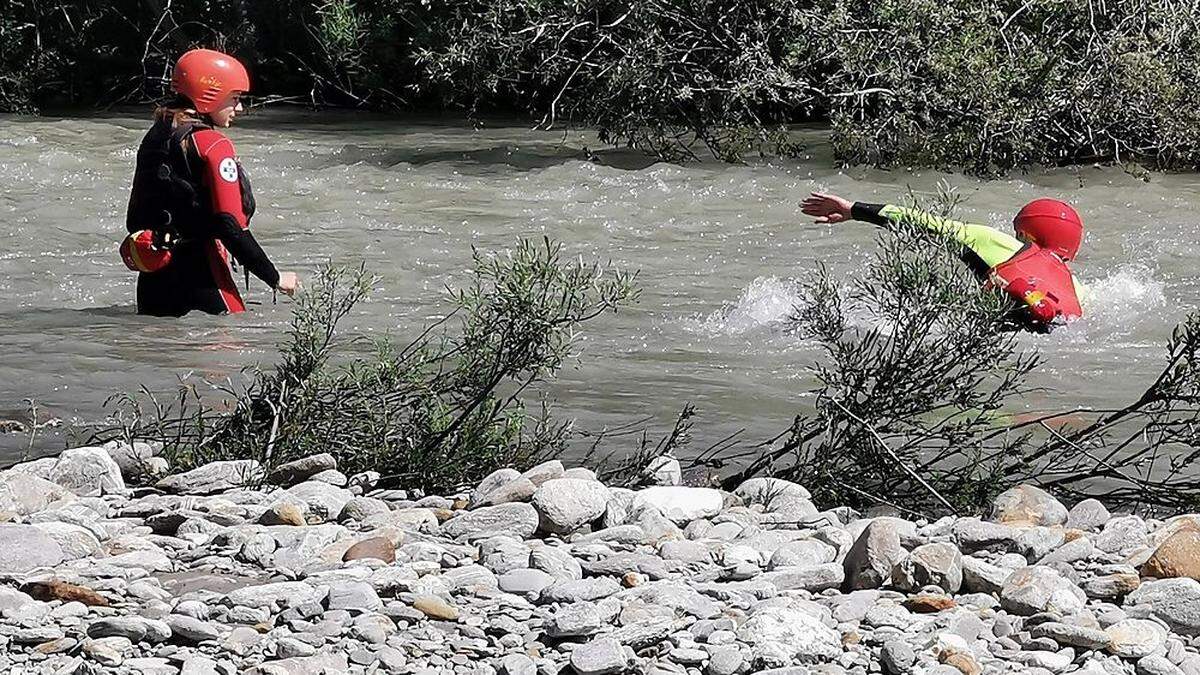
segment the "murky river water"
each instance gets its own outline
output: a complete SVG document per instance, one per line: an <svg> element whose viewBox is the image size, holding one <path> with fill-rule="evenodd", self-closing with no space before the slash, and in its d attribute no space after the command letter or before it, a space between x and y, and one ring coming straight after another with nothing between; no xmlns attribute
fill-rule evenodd
<svg viewBox="0 0 1200 675"><path fill-rule="evenodd" d="M870 224L816 225L798 213L797 201L813 188L880 203L949 179L969 197L964 216L1005 228L1018 206L1037 196L1065 197L1077 205L1089 230L1076 269L1091 290L1084 320L1050 336L1026 336L1047 358L1035 381L1046 389L1026 403L1031 410L1111 405L1131 398L1156 375L1170 328L1200 301L1200 182L1195 175L1154 175L1148 184L1117 169L1085 167L984 182L934 172L839 170L832 165L820 133L812 133L811 158L747 166L662 164L627 154L610 154L590 163L581 148L598 145L586 135L532 132L519 125L479 129L349 115L274 114L247 117L230 133L254 182L260 208L252 230L280 268L308 274L323 262L364 263L384 281L349 327L408 336L440 310L445 285L463 278L472 245L491 251L509 246L520 236L552 236L574 253L601 257L640 272L641 300L632 310L587 325L583 359L565 370L551 390L564 411L592 431L650 415L667 427L685 401L698 406L697 444L708 443L744 427L753 438L775 435L803 405L813 352L777 328L795 297L795 283L823 261L840 274L851 274L873 245ZM149 122L144 116L118 115L83 119L0 117L0 392L0 418L26 418L26 399L35 400L41 417L83 422L103 418L105 398L143 385L168 391L177 378L220 380L253 362L269 363L289 315L287 300L272 306L270 293L252 279L250 314L216 318L196 313L182 320L147 319L133 314L134 278L116 256L136 147ZM18 456L30 442L26 435L0 435L0 461ZM38 452L59 449L65 441L61 429L34 441Z"/></svg>

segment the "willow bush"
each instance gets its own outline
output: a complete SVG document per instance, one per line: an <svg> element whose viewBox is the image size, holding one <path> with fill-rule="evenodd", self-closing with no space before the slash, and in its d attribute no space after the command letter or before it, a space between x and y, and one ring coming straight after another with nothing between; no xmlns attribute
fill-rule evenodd
<svg viewBox="0 0 1200 675"><path fill-rule="evenodd" d="M1200 5L1180 0L880 0L291 0L212 3L205 0L48 0L11 0L0 14L0 110L27 110L50 104L98 105L149 100L162 92L163 78L175 55L191 45L213 46L233 51L251 63L257 92L311 102L394 110L461 109L474 116L519 112L541 127L595 127L606 144L631 146L674 161L708 154L734 162L754 153L793 155L800 150L788 128L798 122L827 122L839 161L884 166L928 165L990 175L1033 164L1134 161L1164 168L1195 168L1200 161Z"/></svg>
<svg viewBox="0 0 1200 675"><path fill-rule="evenodd" d="M267 468L315 453L331 452L344 472L378 471L386 482L430 490L449 489L478 480L501 466L523 466L559 452L571 426L552 417L547 404L529 406L533 388L549 379L577 352L580 326L635 300L633 276L611 267L564 256L554 242L523 240L511 251L493 256L477 252L468 282L450 294L451 311L407 342L381 340L364 352L362 338L341 333L341 321L366 298L373 279L363 271L327 267L297 300L292 323L274 366L250 369L244 382L223 386L216 394L182 386L176 399L164 401L150 395L118 397L114 416L120 423L97 434L93 440L160 442L173 467L181 470L216 460L255 459Z"/></svg>

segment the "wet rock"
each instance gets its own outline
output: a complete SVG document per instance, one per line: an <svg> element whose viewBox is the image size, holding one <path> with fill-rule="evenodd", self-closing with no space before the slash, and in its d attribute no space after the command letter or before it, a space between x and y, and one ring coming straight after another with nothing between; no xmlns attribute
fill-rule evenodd
<svg viewBox="0 0 1200 675"><path fill-rule="evenodd" d="M584 525L600 518L606 511L609 499L609 489L598 482L573 478L561 478L547 481L540 486L533 496L532 503L538 514L541 530L556 534L571 534Z"/></svg>
<svg viewBox="0 0 1200 675"><path fill-rule="evenodd" d="M1072 615L1082 611L1086 603L1086 597L1083 592L1054 569L1042 566L1031 566L1016 570L1006 581L1000 596L1002 607L1012 613L1025 616L1048 611L1061 615Z"/></svg>
<svg viewBox="0 0 1200 675"><path fill-rule="evenodd" d="M914 591L929 585L935 585L951 593L957 593L961 587L963 579L962 557L957 547L947 543L932 543L919 546L894 566L891 577L893 585L905 590Z"/></svg>
<svg viewBox="0 0 1200 675"><path fill-rule="evenodd" d="M1052 526L1066 523L1068 515L1066 507L1044 490L1032 485L1019 485L1000 494L994 501L988 518L995 522L1013 525L1033 525Z"/></svg>
<svg viewBox="0 0 1200 675"><path fill-rule="evenodd" d="M635 493L635 503L640 502L654 507L667 518L680 526L694 520L715 516L722 511L724 500L720 492L710 488L671 486L659 486L640 490Z"/></svg>
<svg viewBox="0 0 1200 675"><path fill-rule="evenodd" d="M468 538L485 534L489 536L506 533L521 539L526 539L532 536L538 527L538 513L533 506L523 503L512 503L489 507L483 507L475 510L461 512L441 525L441 530L444 535L451 538Z"/></svg>
<svg viewBox="0 0 1200 675"><path fill-rule="evenodd" d="M267 481L273 484L289 487L307 480L313 476L325 471L334 470L338 467L336 460L329 452L312 455L279 465L267 475Z"/></svg>
<svg viewBox="0 0 1200 675"><path fill-rule="evenodd" d="M63 550L56 540L35 526L27 525L0 524L0 560L0 574L10 574L27 572L36 568L53 567L64 561Z"/></svg>
<svg viewBox="0 0 1200 675"><path fill-rule="evenodd" d="M1123 658L1136 659L1156 653L1165 648L1167 637L1167 630L1154 621L1139 619L1127 619L1106 628L1105 632L1110 640L1108 651Z"/></svg>
<svg viewBox="0 0 1200 675"><path fill-rule="evenodd" d="M1111 515L1107 508L1100 502L1094 499L1084 499L1069 511L1066 524L1068 528L1091 532L1099 531L1110 519Z"/></svg>
<svg viewBox="0 0 1200 675"><path fill-rule="evenodd" d="M252 483L262 476L262 469L257 460L228 460L210 463L183 473L168 476L158 481L156 487L167 492L189 495L207 495L237 488Z"/></svg>
<svg viewBox="0 0 1200 675"><path fill-rule="evenodd" d="M901 533L913 533L915 527L910 523L892 518L879 518L870 522L859 536L850 550L844 563L847 590L877 588L883 585L885 581L890 581L893 567L906 556L906 552L901 544Z"/></svg>

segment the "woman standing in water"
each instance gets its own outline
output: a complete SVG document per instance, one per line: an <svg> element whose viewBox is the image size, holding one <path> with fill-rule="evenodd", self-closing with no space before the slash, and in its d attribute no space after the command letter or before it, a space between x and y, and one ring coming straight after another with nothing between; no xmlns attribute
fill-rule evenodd
<svg viewBox="0 0 1200 675"><path fill-rule="evenodd" d="M171 77L176 99L156 110L154 123L139 147L127 215L128 236L120 252L128 267L139 272L137 291L138 314L179 317L194 309L214 314L243 312L245 308L230 268L229 255L273 289L292 295L301 285L295 272L278 272L247 227L256 209L250 183L237 158L231 141L215 128L228 128L243 109L239 97L250 89L247 71L234 57L212 50L196 49L181 55Z"/></svg>

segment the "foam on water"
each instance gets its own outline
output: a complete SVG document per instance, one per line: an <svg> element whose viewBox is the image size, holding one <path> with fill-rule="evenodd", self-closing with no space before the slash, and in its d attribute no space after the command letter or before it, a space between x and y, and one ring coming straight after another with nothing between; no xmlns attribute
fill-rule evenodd
<svg viewBox="0 0 1200 675"><path fill-rule="evenodd" d="M735 301L718 310L701 317L694 317L686 321L685 325L696 331L711 335L741 335L760 329L768 329L781 326L792 313L793 309L801 299L798 281L771 276L755 278Z"/></svg>

